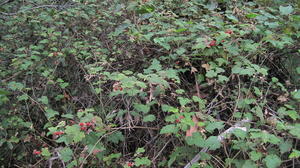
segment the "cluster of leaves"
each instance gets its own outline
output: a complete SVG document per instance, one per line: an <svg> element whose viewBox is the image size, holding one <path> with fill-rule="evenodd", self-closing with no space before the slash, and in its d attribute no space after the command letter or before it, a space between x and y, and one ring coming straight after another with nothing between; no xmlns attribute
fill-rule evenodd
<svg viewBox="0 0 300 168"><path fill-rule="evenodd" d="M299 46L300 28L300 4L292 1L283 2L276 0L242 1L220 0L216 1L196 0L139 0L135 1L119 0L53 1L35 0L30 2L13 0L0 3L0 93L0 162L7 167L21 166L26 167L30 166L83 167L89 166L112 167L183 167L199 152L201 158L191 167L266 167L271 168L280 167L299 166L300 151L298 141L300 133L300 90L298 90L300 73L300 50ZM237 129L221 143L218 136L226 129L244 119L249 120L244 129Z"/></svg>

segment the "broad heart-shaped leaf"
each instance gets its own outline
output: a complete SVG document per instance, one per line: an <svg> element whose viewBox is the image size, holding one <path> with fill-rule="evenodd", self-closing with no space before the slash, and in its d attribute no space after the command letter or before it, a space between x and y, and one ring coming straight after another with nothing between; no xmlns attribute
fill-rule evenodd
<svg viewBox="0 0 300 168"><path fill-rule="evenodd" d="M135 161L135 166L142 166L140 165L150 166L151 165L151 161L147 158L149 157L144 157L140 158L137 158L133 161Z"/></svg>
<svg viewBox="0 0 300 168"><path fill-rule="evenodd" d="M143 118L143 122L151 122L155 120L157 118L155 116L151 114L152 115L148 115Z"/></svg>
<svg viewBox="0 0 300 168"><path fill-rule="evenodd" d="M293 8L293 7L289 5L290 6L287 6L283 7L285 6L280 6L279 8L281 15L288 15L292 13L294 9Z"/></svg>
<svg viewBox="0 0 300 168"><path fill-rule="evenodd" d="M176 125L172 124L171 125L167 125L163 127L160 131L160 134L175 133L179 132L178 131L178 127L177 129Z"/></svg>
<svg viewBox="0 0 300 168"><path fill-rule="evenodd" d="M196 44L191 48L194 49L203 49L207 47L207 45L205 43L205 39L203 38L199 38L197 39L196 40Z"/></svg>
<svg viewBox="0 0 300 168"><path fill-rule="evenodd" d="M300 138L300 124L295 124L295 125L290 127L290 129L289 133L297 137L298 138Z"/></svg>
<svg viewBox="0 0 300 168"><path fill-rule="evenodd" d="M66 139L68 143L72 143L72 142L76 143L81 141L85 136L85 134L84 133L80 131L80 129L78 125L73 125L71 126L66 126L66 130L65 131L66 135Z"/></svg>
<svg viewBox="0 0 300 168"><path fill-rule="evenodd" d="M220 141L219 141L217 136L210 136L207 140L206 138L205 146L209 148L211 150L215 150L221 147L221 145Z"/></svg>
<svg viewBox="0 0 300 168"><path fill-rule="evenodd" d="M150 110L150 106L149 105L139 104L134 104L134 108L139 111L144 113L148 113Z"/></svg>
<svg viewBox="0 0 300 168"><path fill-rule="evenodd" d="M245 139L247 136L247 132L243 130L239 129L235 129L232 133L237 137L242 138L240 139Z"/></svg>
<svg viewBox="0 0 300 168"><path fill-rule="evenodd" d="M160 63L157 59L153 59L152 63L150 67L148 69L159 71L163 68L162 67Z"/></svg>
<svg viewBox="0 0 300 168"><path fill-rule="evenodd" d="M300 99L300 90L296 90L298 91L292 92L292 94L295 99Z"/></svg>
<svg viewBox="0 0 300 168"><path fill-rule="evenodd" d="M73 155L73 153L71 149L67 147L66 147L61 150L60 151L60 156L61 154L60 158L65 162L67 162L71 160Z"/></svg>
<svg viewBox="0 0 300 168"><path fill-rule="evenodd" d="M281 160L277 155L273 154L269 155L264 159L263 160L265 163L267 167L268 168L278 168L281 164Z"/></svg>
<svg viewBox="0 0 300 168"><path fill-rule="evenodd" d="M205 147L206 143L205 145L205 140L203 138L200 134L199 132L196 132L191 135L193 136L188 136L186 137L186 141L188 145L195 145L199 147Z"/></svg>
<svg viewBox="0 0 300 168"><path fill-rule="evenodd" d="M251 160L255 161L259 160L262 156L262 153L260 152L252 151L251 150L250 155Z"/></svg>
<svg viewBox="0 0 300 168"><path fill-rule="evenodd" d="M187 98L179 97L178 100L179 98L179 102L181 106L185 106L187 104L191 102L191 100Z"/></svg>
<svg viewBox="0 0 300 168"><path fill-rule="evenodd" d="M47 157L51 156L51 154L48 149L49 148L42 148L42 155L46 157Z"/></svg>
<svg viewBox="0 0 300 168"><path fill-rule="evenodd" d="M212 132L216 129L222 129L224 127L224 123L222 122L212 122L208 124L205 128L207 131L211 133Z"/></svg>
<svg viewBox="0 0 300 168"><path fill-rule="evenodd" d="M123 132L117 131L116 132L110 135L107 139L109 141L114 143L118 143L122 141L124 141L124 137L122 133Z"/></svg>
<svg viewBox="0 0 300 168"><path fill-rule="evenodd" d="M58 115L60 114L56 111L52 109L47 109L45 110L46 114L45 114L48 119L49 119L57 115Z"/></svg>
<svg viewBox="0 0 300 168"><path fill-rule="evenodd" d="M46 105L49 103L48 98L46 96L42 96L42 97L38 99L38 101Z"/></svg>
<svg viewBox="0 0 300 168"><path fill-rule="evenodd" d="M257 165L251 160L246 160L243 165L242 168L257 168Z"/></svg>
<svg viewBox="0 0 300 168"><path fill-rule="evenodd" d="M280 152L282 154L291 150L293 146L293 145L292 141L290 141L286 140L288 141L281 142L279 146Z"/></svg>

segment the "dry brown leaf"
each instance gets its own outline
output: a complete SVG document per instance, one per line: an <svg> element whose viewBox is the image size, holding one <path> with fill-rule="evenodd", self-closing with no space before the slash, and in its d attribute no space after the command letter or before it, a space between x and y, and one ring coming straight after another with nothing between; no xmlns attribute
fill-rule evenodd
<svg viewBox="0 0 300 168"><path fill-rule="evenodd" d="M203 64L200 66L206 70L206 71L210 70L210 65L208 64Z"/></svg>
<svg viewBox="0 0 300 168"><path fill-rule="evenodd" d="M190 127L190 129L186 131L186 136L192 136L193 133L198 131L198 121L199 121L197 117L195 116L194 115L192 119L195 124L195 125Z"/></svg>
<svg viewBox="0 0 300 168"><path fill-rule="evenodd" d="M278 97L277 100L281 102L282 104L282 102L286 102L288 99L286 95L282 95Z"/></svg>
<svg viewBox="0 0 300 168"><path fill-rule="evenodd" d="M191 73L194 73L199 71L194 67L191 67Z"/></svg>

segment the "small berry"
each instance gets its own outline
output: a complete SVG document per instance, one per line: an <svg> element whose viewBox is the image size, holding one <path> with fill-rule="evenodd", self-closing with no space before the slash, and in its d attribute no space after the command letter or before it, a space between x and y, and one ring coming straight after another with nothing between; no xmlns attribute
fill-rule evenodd
<svg viewBox="0 0 300 168"><path fill-rule="evenodd" d="M54 135L61 135L65 133L62 131L57 131L52 134Z"/></svg>
<svg viewBox="0 0 300 168"><path fill-rule="evenodd" d="M209 43L209 46L216 46L216 42L217 41L213 40Z"/></svg>
<svg viewBox="0 0 300 168"><path fill-rule="evenodd" d="M80 129L83 131L87 130L87 127L81 127Z"/></svg>
<svg viewBox="0 0 300 168"><path fill-rule="evenodd" d="M232 34L233 32L233 31L229 29L224 32L227 34Z"/></svg>
<svg viewBox="0 0 300 168"><path fill-rule="evenodd" d="M92 125L92 123L90 122L86 122L85 124L87 127Z"/></svg>
<svg viewBox="0 0 300 168"><path fill-rule="evenodd" d="M81 127L86 125L84 124L86 123L79 123L79 127L80 125Z"/></svg>
<svg viewBox="0 0 300 168"><path fill-rule="evenodd" d="M35 155L40 155L41 153L42 152L35 149L33 151L34 156Z"/></svg>
<svg viewBox="0 0 300 168"><path fill-rule="evenodd" d="M180 122L180 119L176 119L175 122L178 123Z"/></svg>
<svg viewBox="0 0 300 168"><path fill-rule="evenodd" d="M134 164L135 163L129 162L127 164L128 167L132 167Z"/></svg>
<svg viewBox="0 0 300 168"><path fill-rule="evenodd" d="M123 89L121 86L119 90L122 91Z"/></svg>

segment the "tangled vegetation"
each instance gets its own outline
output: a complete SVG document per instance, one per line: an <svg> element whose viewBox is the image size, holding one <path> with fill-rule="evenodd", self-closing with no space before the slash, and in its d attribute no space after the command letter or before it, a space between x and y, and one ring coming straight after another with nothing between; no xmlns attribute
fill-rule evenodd
<svg viewBox="0 0 300 168"><path fill-rule="evenodd" d="M256 0L251 1L235 0L57 0L0 0L0 162L2 167L65 167L69 168L100 167L155 167L215 168L220 167L252 168L261 167L273 168L280 167L300 167L300 113L300 81L300 2L291 0Z"/></svg>

